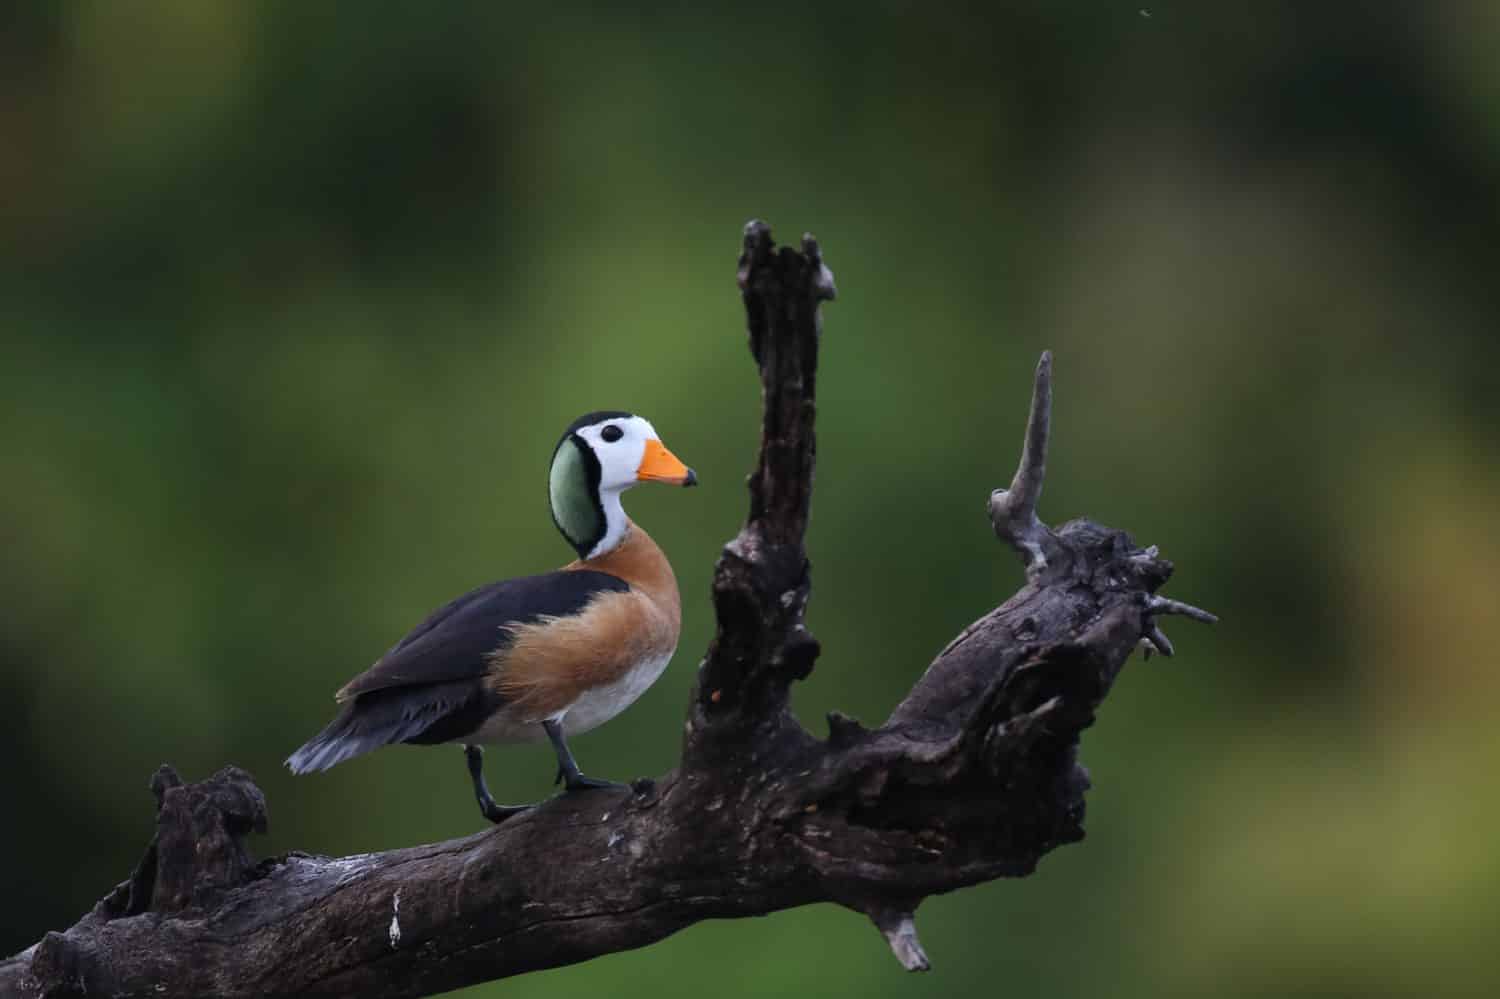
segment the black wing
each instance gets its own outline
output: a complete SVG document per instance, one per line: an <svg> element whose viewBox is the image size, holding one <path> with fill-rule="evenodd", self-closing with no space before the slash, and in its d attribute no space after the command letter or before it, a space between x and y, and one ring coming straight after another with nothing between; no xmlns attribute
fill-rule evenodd
<svg viewBox="0 0 1500 999"><path fill-rule="evenodd" d="M580 612L597 593L628 591L628 584L611 574L590 570L556 572L502 581L472 590L429 615L365 672L354 678L339 693L339 701L390 687L433 684L480 677L486 673L492 654L510 643L514 626L533 622L545 616L566 617Z"/></svg>
<svg viewBox="0 0 1500 999"><path fill-rule="evenodd" d="M514 627L548 616L563 617L580 612L597 593L628 591L628 584L614 576L593 570L561 571L493 583L469 592L432 613L365 672L353 679L338 693L343 706L335 720L288 758L287 764L296 774L321 770L383 745L402 742L430 743L452 740L476 729L498 705L495 693L482 681L494 653L510 643Z"/></svg>

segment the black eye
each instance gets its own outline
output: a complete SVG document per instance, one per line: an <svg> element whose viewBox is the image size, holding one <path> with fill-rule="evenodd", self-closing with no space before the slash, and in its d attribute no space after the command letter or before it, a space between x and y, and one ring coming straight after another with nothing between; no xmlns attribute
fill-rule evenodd
<svg viewBox="0 0 1500 999"><path fill-rule="evenodd" d="M601 431L601 436L604 441L610 443L619 441L623 436L623 430L617 425L610 424L604 427Z"/></svg>

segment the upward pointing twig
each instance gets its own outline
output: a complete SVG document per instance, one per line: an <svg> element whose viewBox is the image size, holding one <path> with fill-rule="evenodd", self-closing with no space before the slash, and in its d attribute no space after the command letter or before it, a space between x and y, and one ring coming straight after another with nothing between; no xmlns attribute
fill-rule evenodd
<svg viewBox="0 0 1500 999"><path fill-rule="evenodd" d="M1048 567L1050 556L1059 550L1055 536L1037 515L1037 505L1043 488L1050 428L1052 354L1047 351L1042 354L1036 369L1031 406L1020 459L1010 488L995 490L989 499L989 513L996 534L1018 551L1030 577Z"/></svg>
<svg viewBox="0 0 1500 999"><path fill-rule="evenodd" d="M1032 401L1020 461L1009 492L1018 513L1034 517L1044 483L1046 459L1050 430L1052 354L1044 350L1037 366Z"/></svg>

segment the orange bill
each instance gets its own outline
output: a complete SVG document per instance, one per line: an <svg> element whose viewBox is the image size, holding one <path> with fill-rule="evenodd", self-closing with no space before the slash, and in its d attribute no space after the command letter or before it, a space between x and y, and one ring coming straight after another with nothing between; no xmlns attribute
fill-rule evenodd
<svg viewBox="0 0 1500 999"><path fill-rule="evenodd" d="M691 486L696 484L696 475L657 440L647 440L643 456L637 471L637 479L641 481L658 481L676 485Z"/></svg>

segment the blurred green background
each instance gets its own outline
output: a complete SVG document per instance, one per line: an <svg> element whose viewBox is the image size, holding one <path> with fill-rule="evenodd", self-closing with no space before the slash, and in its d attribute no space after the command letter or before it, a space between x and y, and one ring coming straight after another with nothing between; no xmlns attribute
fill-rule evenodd
<svg viewBox="0 0 1500 999"><path fill-rule="evenodd" d="M389 749L319 776L292 779L279 762L331 715L331 693L434 605L481 581L546 569L571 557L548 520L543 479L555 435L579 412L613 406L646 414L704 481L700 491L636 490L628 505L673 557L685 595L685 634L675 665L633 711L574 745L588 772L622 778L672 767L694 666L712 632L707 587L717 548L739 528L758 429L758 392L732 272L743 222L762 216L785 242L816 231L842 291L825 314L811 624L826 653L794 704L815 732L830 707L879 722L948 636L1015 590L1021 572L988 532L983 501L1013 471L1035 355L1057 351L1054 449L1043 515L1088 514L1157 544L1180 566L1166 592L1222 613L1221 626L1174 625L1178 659L1131 665L1083 748L1094 777L1086 842L1049 855L1036 875L928 901L918 918L936 973L904 976L865 920L831 906L692 928L652 948L467 991L465 996L714 995L1389 996L1489 994L1500 972L1500 683L1492 634L1500 592L1500 378L1500 4L827 3L538 10L499 4L5 3L0 9L0 749L7 762L0 953L70 924L133 867L153 828L148 776L164 760L195 780L232 761L253 771L269 795L273 827L256 852L350 853L452 837L480 827L456 749ZM490 755L491 784L508 801L545 796L553 764L541 746Z"/></svg>

